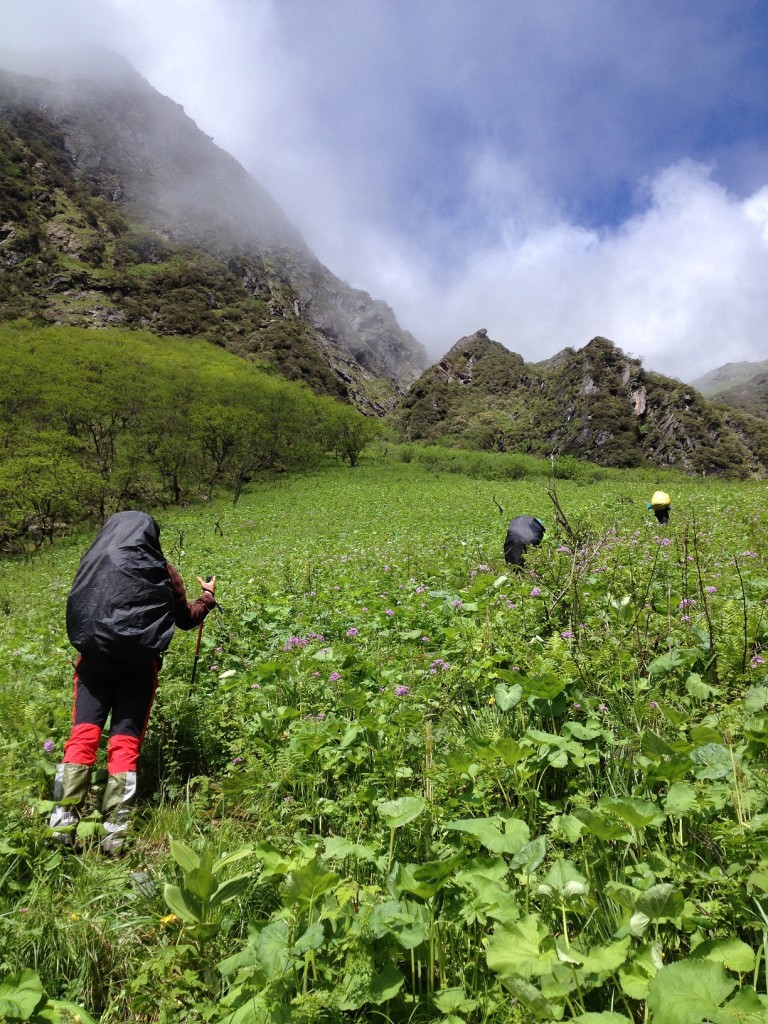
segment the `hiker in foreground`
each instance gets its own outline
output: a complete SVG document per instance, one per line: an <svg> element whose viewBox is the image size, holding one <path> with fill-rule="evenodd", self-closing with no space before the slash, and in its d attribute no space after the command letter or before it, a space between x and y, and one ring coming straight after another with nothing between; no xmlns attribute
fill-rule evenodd
<svg viewBox="0 0 768 1024"><path fill-rule="evenodd" d="M54 782L54 806L49 823L56 841L73 847L80 810L88 794L92 767L95 763L102 730L111 711L108 747L108 777L103 799L103 825L106 832L100 843L104 853L119 854L127 831L130 811L136 796L136 768L156 690L160 664L176 627L188 630L200 625L215 605L215 576L208 580L197 577L203 592L193 603L188 602L182 578L165 559L159 543L159 526L146 512L126 511L111 516L83 557L67 601L66 617L68 637L79 654L75 663L73 726Z"/></svg>
<svg viewBox="0 0 768 1024"><path fill-rule="evenodd" d="M524 555L526 548L530 545L536 546L540 544L546 531L544 526L539 519L526 515L514 517L509 523L504 545L504 554L506 563L522 567L524 563Z"/></svg>
<svg viewBox="0 0 768 1024"><path fill-rule="evenodd" d="M671 505L671 500L668 494L662 491L656 491L653 495L650 502L646 507L652 510L658 522L663 525L669 524L669 512Z"/></svg>

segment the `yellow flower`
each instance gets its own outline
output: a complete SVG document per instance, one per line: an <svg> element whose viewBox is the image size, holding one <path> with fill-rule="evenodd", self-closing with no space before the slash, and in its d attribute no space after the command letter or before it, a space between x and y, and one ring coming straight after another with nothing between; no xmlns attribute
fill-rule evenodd
<svg viewBox="0 0 768 1024"><path fill-rule="evenodd" d="M495 698L496 697L492 696L488 698L488 704L490 705L495 704Z"/></svg>
<svg viewBox="0 0 768 1024"><path fill-rule="evenodd" d="M75 922L73 921L77 921L80 919L80 915L76 913L70 913L69 918L70 921Z"/></svg>
<svg viewBox="0 0 768 1024"><path fill-rule="evenodd" d="M160 918L160 924L162 928L164 928L173 923L179 920L176 914L170 914Z"/></svg>

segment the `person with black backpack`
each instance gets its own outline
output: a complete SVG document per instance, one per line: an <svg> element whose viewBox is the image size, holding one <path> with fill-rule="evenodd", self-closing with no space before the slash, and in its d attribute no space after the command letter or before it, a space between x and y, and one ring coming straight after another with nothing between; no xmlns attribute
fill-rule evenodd
<svg viewBox="0 0 768 1024"><path fill-rule="evenodd" d="M538 546L543 539L546 529L540 519L525 515L514 517L509 523L504 545L504 554L506 563L521 568L525 563L525 552L528 546Z"/></svg>
<svg viewBox="0 0 768 1024"><path fill-rule="evenodd" d="M159 541L160 528L152 517L141 511L124 511L109 517L82 559L67 601L66 618L68 637L79 654L75 662L73 725L54 781L54 806L49 823L55 839L64 846L73 847L80 810L87 796L103 728L111 712L108 746L108 777L102 804L104 835L100 844L105 853L117 855L122 849L136 792L136 768L157 687L159 666L176 627L186 630L199 626L214 607L216 579L197 578L203 593L193 603L188 602L182 578L163 556Z"/></svg>

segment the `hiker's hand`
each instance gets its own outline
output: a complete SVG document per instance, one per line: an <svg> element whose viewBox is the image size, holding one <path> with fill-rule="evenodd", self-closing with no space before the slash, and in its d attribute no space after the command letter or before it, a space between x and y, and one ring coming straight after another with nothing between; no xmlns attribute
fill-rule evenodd
<svg viewBox="0 0 768 1024"><path fill-rule="evenodd" d="M214 574L210 579L206 580L199 576L196 578L203 591L208 593L213 597L215 594L216 577Z"/></svg>

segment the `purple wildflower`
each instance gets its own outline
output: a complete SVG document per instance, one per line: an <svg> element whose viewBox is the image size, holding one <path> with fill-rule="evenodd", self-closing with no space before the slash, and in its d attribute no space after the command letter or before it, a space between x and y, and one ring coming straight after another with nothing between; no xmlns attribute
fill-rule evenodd
<svg viewBox="0 0 768 1024"><path fill-rule="evenodd" d="M405 685L397 685L394 689L395 696L402 697L409 695L410 691L409 687Z"/></svg>
<svg viewBox="0 0 768 1024"><path fill-rule="evenodd" d="M340 673L338 672L332 672L329 677L329 681L333 682L338 681L341 677Z"/></svg>
<svg viewBox="0 0 768 1024"><path fill-rule="evenodd" d="M649 706L653 709L658 709L659 705L656 701L651 701Z"/></svg>
<svg viewBox="0 0 768 1024"><path fill-rule="evenodd" d="M755 654L751 659L750 663L752 668L756 668L765 664L765 660L762 656Z"/></svg>
<svg viewBox="0 0 768 1024"><path fill-rule="evenodd" d="M346 635L351 638L353 638L357 636L359 631L356 628L352 627L347 630L347 634Z"/></svg>
<svg viewBox="0 0 768 1024"><path fill-rule="evenodd" d="M251 685L251 689L254 690L259 690L261 685L257 682Z"/></svg>
<svg viewBox="0 0 768 1024"><path fill-rule="evenodd" d="M425 635L421 637L421 642L424 643L428 643L431 641L430 640L429 636Z"/></svg>
<svg viewBox="0 0 768 1024"><path fill-rule="evenodd" d="M394 611L391 609L386 609L385 611L385 615L389 616L393 616L394 615Z"/></svg>
<svg viewBox="0 0 768 1024"><path fill-rule="evenodd" d="M576 635L571 631L566 630L560 633L562 639L568 639L572 638Z"/></svg>
<svg viewBox="0 0 768 1024"><path fill-rule="evenodd" d="M239 764L243 762L243 758L241 757L236 757L231 761L232 765L236 765Z"/></svg>
<svg viewBox="0 0 768 1024"><path fill-rule="evenodd" d="M43 746L43 750L47 753L52 753L55 748L55 744L53 740L49 739L44 742Z"/></svg>
<svg viewBox="0 0 768 1024"><path fill-rule="evenodd" d="M542 592L540 588L536 586L531 589L530 594L531 597L538 597L540 596Z"/></svg>
<svg viewBox="0 0 768 1024"><path fill-rule="evenodd" d="M705 591L709 594L714 594L717 592L717 588L714 586L708 586Z"/></svg>

